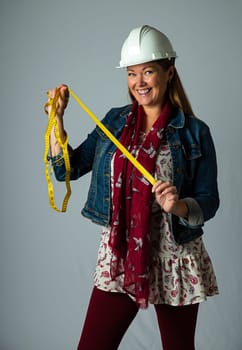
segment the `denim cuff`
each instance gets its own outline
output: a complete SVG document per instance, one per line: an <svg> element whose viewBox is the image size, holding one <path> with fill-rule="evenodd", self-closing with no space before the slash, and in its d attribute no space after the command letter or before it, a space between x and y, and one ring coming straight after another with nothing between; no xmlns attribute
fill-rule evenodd
<svg viewBox="0 0 242 350"><path fill-rule="evenodd" d="M180 218L180 222L186 226L194 226L196 227L203 226L204 222L204 218L203 213L198 203L195 199L190 197L188 197L181 199L187 204L188 208L188 219Z"/></svg>
<svg viewBox="0 0 242 350"><path fill-rule="evenodd" d="M57 155L52 157L49 153L47 160L48 158L48 161L51 161L52 166L63 166L64 162L63 153L62 149Z"/></svg>

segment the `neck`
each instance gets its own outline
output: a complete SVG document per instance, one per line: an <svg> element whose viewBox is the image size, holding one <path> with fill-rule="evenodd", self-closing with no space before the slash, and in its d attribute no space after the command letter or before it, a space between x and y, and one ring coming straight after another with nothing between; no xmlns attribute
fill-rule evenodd
<svg viewBox="0 0 242 350"><path fill-rule="evenodd" d="M144 111L144 119L142 124L142 130L144 133L148 133L151 128L160 115L161 114L162 106L150 107L145 107L145 106L143 107Z"/></svg>

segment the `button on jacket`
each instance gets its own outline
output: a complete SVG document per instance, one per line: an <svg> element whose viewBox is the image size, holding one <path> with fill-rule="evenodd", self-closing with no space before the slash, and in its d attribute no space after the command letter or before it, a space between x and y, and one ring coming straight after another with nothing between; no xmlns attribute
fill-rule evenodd
<svg viewBox="0 0 242 350"><path fill-rule="evenodd" d="M169 122L166 131L166 136L171 152L173 167L173 183L176 187L179 194L179 198L187 199L191 198L196 201L202 212L204 221L211 219L215 214L219 205L219 199L217 181L217 168L216 155L214 145L209 128L204 122L193 116L184 116L182 110L176 109L174 115ZM91 182L86 203L82 210L82 214L96 223L102 225L106 225L110 224L111 206L111 160L116 148L116 147L105 135L97 126L88 136L86 140L74 150L69 146L69 150L71 165L71 180L75 180L92 170ZM172 215L172 231L176 242L180 244L191 241L203 234L203 223L192 225L186 220ZM131 104L123 107L111 109L106 115L102 121L105 126L119 139L127 118L131 109ZM60 181L65 181L65 168L62 153L52 158L52 162L56 178Z"/></svg>

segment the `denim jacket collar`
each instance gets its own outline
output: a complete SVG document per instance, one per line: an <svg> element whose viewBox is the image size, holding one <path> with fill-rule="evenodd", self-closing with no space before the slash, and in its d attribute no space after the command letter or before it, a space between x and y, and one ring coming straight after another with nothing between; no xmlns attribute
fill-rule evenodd
<svg viewBox="0 0 242 350"><path fill-rule="evenodd" d="M168 126L168 127L172 127L176 129L179 129L184 127L185 123L185 116L182 110L177 108L177 112L175 114L174 112L174 117L169 121Z"/></svg>

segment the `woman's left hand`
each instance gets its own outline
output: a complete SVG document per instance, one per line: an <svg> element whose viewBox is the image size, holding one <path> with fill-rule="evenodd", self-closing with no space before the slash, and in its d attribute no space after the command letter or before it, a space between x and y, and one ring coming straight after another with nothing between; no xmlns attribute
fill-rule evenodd
<svg viewBox="0 0 242 350"><path fill-rule="evenodd" d="M185 201L179 198L176 187L171 184L171 183L158 180L153 186L152 188L152 192L155 193L156 200L161 207L165 212L170 213L177 216L182 217L187 219L188 218L189 210L187 205Z"/></svg>
<svg viewBox="0 0 242 350"><path fill-rule="evenodd" d="M153 185L152 192L155 193L156 200L163 210L168 213L173 213L176 209L177 204L178 200L178 195L176 187L171 184L171 183L167 182L163 182L159 180Z"/></svg>

